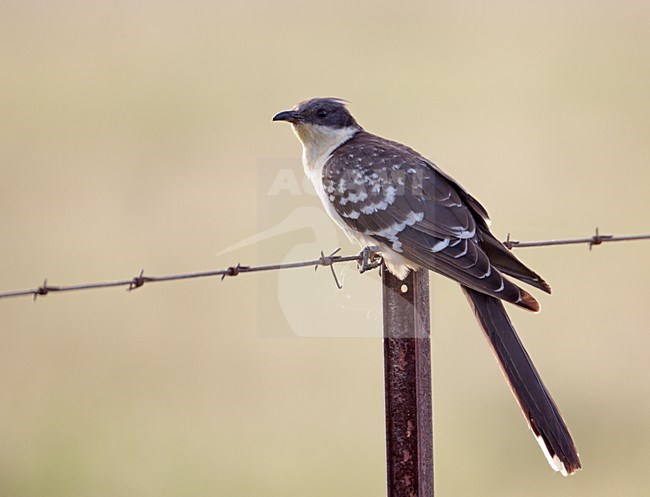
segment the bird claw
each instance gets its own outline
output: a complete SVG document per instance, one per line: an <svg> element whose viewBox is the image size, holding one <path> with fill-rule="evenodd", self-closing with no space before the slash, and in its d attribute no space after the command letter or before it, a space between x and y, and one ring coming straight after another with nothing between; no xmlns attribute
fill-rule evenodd
<svg viewBox="0 0 650 497"><path fill-rule="evenodd" d="M383 263L383 259L380 253L380 248L376 246L366 246L360 253L361 260L358 263L359 272L362 274L367 271L380 267Z"/></svg>

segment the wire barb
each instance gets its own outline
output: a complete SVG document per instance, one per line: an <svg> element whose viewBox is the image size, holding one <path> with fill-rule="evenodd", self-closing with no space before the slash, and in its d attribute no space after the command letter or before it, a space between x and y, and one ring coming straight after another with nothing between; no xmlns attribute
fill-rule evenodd
<svg viewBox="0 0 650 497"><path fill-rule="evenodd" d="M240 262L236 264L238 265L229 267L224 271L222 275L221 280L222 281L228 276L234 277L235 276L239 275L241 271L245 271L251 268L248 266L242 266Z"/></svg>
<svg viewBox="0 0 650 497"><path fill-rule="evenodd" d="M593 246L602 244L604 240L605 241L613 238L613 236L611 235L600 235L599 233L599 229L597 226L595 229L595 233L592 239L589 243L589 250L591 251Z"/></svg>
<svg viewBox="0 0 650 497"><path fill-rule="evenodd" d="M144 276L144 269L142 269L139 274L139 275L133 278L130 283L127 289L129 292L134 290L143 286L146 281L146 279Z"/></svg>
<svg viewBox="0 0 650 497"><path fill-rule="evenodd" d="M33 299L34 303L36 301L38 296L44 296L48 294L49 293L49 289L47 285L47 279L44 279L43 285L36 289L36 290L33 295Z"/></svg>
<svg viewBox="0 0 650 497"><path fill-rule="evenodd" d="M335 283L338 290L342 289L342 285L340 284L334 269L333 264L336 260L335 259L335 255L342 249L339 247L328 256L325 256L323 251L320 252L321 256L314 268L315 272L319 266L329 266Z"/></svg>
<svg viewBox="0 0 650 497"><path fill-rule="evenodd" d="M141 270L138 276L124 280L90 283L62 286L50 286L45 278L42 285L32 289L4 292L0 292L0 299L24 296L31 296L34 301L40 296L44 296L52 292L63 292L114 287L127 287L128 292L134 290L147 283L190 279L220 276L222 280L229 276L236 276L242 273L270 271L308 267L329 266L338 289L342 288L334 269L333 264L355 261L359 262L363 259L361 254L345 256L337 255L341 248L337 248L334 252L326 256L324 251L320 251L320 258L313 260L255 266L244 266L239 263L226 269L159 276L144 276L144 270ZM534 247L579 244L588 244L589 248L607 242L643 240L650 239L650 234L617 236L611 235L601 235L597 227L591 237L585 238L523 242L512 240L509 232L503 244L509 249L524 247Z"/></svg>
<svg viewBox="0 0 650 497"><path fill-rule="evenodd" d="M509 232L508 231L506 238L506 239L503 243L505 247L509 250L513 250L512 249L514 245L512 240L511 241L511 236ZM513 242L515 243L517 243L517 242Z"/></svg>

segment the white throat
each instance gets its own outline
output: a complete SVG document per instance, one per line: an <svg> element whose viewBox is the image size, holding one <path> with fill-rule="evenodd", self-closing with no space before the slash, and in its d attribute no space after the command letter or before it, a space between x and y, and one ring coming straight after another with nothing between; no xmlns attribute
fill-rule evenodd
<svg viewBox="0 0 650 497"><path fill-rule="evenodd" d="M320 175L323 166L334 150L347 141L361 129L356 126L337 128L311 124L299 123L292 125L294 132L302 144L303 148L303 164L306 173L312 180L316 179L321 180Z"/></svg>

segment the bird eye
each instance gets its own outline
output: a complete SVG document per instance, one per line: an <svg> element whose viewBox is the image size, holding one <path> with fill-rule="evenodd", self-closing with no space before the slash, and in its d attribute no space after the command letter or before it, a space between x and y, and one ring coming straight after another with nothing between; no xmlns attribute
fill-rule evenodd
<svg viewBox="0 0 650 497"><path fill-rule="evenodd" d="M328 112L324 109L318 109L316 113L319 118L325 118L328 114Z"/></svg>

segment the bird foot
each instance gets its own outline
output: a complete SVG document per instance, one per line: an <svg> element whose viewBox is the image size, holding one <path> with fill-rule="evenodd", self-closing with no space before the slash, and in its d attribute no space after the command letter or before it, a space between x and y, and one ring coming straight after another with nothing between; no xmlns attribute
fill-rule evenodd
<svg viewBox="0 0 650 497"><path fill-rule="evenodd" d="M366 246L360 253L361 260L358 263L359 272L362 274L367 271L374 269L381 266L383 262L383 258L380 254L380 247L376 246Z"/></svg>

